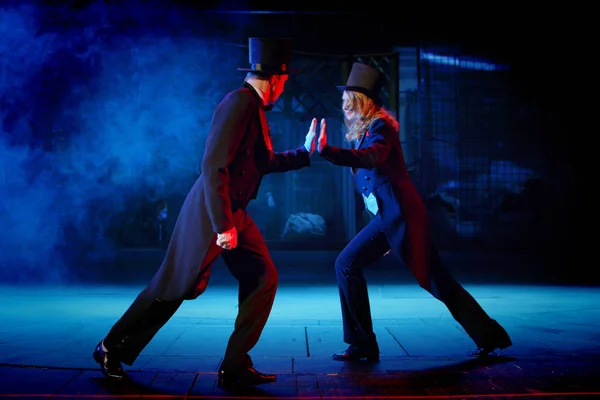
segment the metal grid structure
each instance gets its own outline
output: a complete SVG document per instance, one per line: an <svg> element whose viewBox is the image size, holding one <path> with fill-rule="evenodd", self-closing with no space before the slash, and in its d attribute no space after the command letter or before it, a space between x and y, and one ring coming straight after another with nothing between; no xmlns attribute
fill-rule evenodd
<svg viewBox="0 0 600 400"><path fill-rule="evenodd" d="M447 211L446 217L463 245L503 248L518 246L515 240L509 240L510 236L522 229L528 217L525 210L509 210L506 206L510 199L521 198L526 187L544 176L544 166L536 156L535 146L522 151L522 139L514 129L515 104L510 89L508 68L461 54L458 49L421 47L419 61L420 83L418 93L419 115L421 138L421 159L418 186L425 199L441 198Z"/></svg>
<svg viewBox="0 0 600 400"><path fill-rule="evenodd" d="M332 165L314 155L311 160L311 167L282 174L271 174L264 177L257 200L250 203L249 210L266 239L272 243L281 243L283 247L303 245L326 248L345 243L354 236L364 223L358 211L362 207L356 207L354 186L348 169ZM284 94L268 114L275 151L280 151L300 147L303 143L312 118L327 118L329 143L336 146L350 147L343 137L345 133L341 109L341 91L336 87L345 84L353 62L363 62L380 70L385 78L382 99L385 107L397 115L397 56L393 54L335 56L324 54L294 53L293 69L299 69L298 73L290 75ZM326 234L299 238L283 236L285 225L292 214L306 213L320 216L324 221ZM226 43L213 43L209 66L225 66L231 71L246 62L248 48ZM216 106L224 94L223 89L238 86L243 74L224 74L217 88L214 81L208 84L214 89L200 93L202 104ZM173 204L180 204L182 199L170 200L170 215L177 215L179 207ZM203 126L210 121L202 121ZM222 79L232 80L223 83Z"/></svg>
<svg viewBox="0 0 600 400"><path fill-rule="evenodd" d="M411 143L411 154L418 153L410 165L411 177L428 205L437 196L444 204L444 222L450 233L458 238L451 245L500 243L498 236L509 236L520 227L520 222L507 222L517 214L505 213L506 205L523 194L524 187L531 184L531 180L544 174L542 164L536 159L535 142L523 149L519 130L514 130L513 117L518 106L513 103L509 88L507 72L501 67L468 58L455 49L421 46L416 61L419 73L417 89L403 92L404 115L400 116L399 53L339 56L301 53L294 54L294 66L300 72L290 76L285 93L268 115L275 149L283 150L302 146L312 118L327 118L329 143L346 148L341 110L341 94L337 87L345 83L353 62L361 62L381 70L386 80L381 94L384 106L401 119ZM308 240L283 237L284 228L291 215L302 213L317 215L324 219L326 235L312 237L307 241L325 247L334 247L351 239L366 222L361 215L348 169L335 166L313 156L311 168L265 176L257 200L248 207L267 240L296 246ZM232 70L246 61L247 49L243 46L215 43L212 65L226 66ZM201 94L203 104L217 104L223 93L215 89ZM221 82L221 88L236 87L242 76L233 74L229 77L236 82ZM269 206L268 197L273 197L276 206ZM434 212L434 231L439 228Z"/></svg>
<svg viewBox="0 0 600 400"><path fill-rule="evenodd" d="M334 241L343 234L344 226L339 222L343 220L343 209L340 205L340 195L339 186L341 170L329 168L328 163L316 156L311 158L311 167L285 173L268 175L264 179L260 189L259 198L270 189L275 190L277 206L261 213L256 212L252 215L262 214L261 218L270 218L278 221L269 225L264 224L261 228L266 239L271 242L315 242ZM290 75L285 92L268 114L275 151L280 151L299 147L303 144L312 119L326 118L328 126L328 139L332 144L340 145L339 136L335 134L340 130L339 93L336 87L339 81L341 68L339 58L307 54L294 54L293 68L299 71ZM284 235L285 226L292 215L308 214L324 220L326 235Z"/></svg>
<svg viewBox="0 0 600 400"><path fill-rule="evenodd" d="M398 53L388 53L384 54L364 55L353 56L352 62L360 62L368 65L378 70L383 75L384 83L380 95L384 106L395 115L397 115L398 107L398 89L399 85L398 72Z"/></svg>
<svg viewBox="0 0 600 400"><path fill-rule="evenodd" d="M291 76L286 90L275 106L275 110L279 110L285 113L287 117L298 118L302 121L309 121L316 115L329 116L340 115L340 93L335 86L341 84L342 60L337 57L299 53L295 53L294 58L293 68L299 70Z"/></svg>
<svg viewBox="0 0 600 400"><path fill-rule="evenodd" d="M296 53L294 57L294 68L299 68L300 72L291 76L284 94L269 115L276 150L298 147L303 142L311 120L327 118L328 142L334 146L349 147L344 137L343 121L341 111L341 92L337 87L345 83L353 61L362 62L380 70L385 78L382 99L386 107L396 114L397 102L397 67L395 54L364 55L343 57L318 54ZM363 222L356 210L353 182L347 169L334 166L318 157L313 157L311 168L291 172L281 176L273 175L266 177L267 188L279 188L279 197L283 199L283 205L277 212L284 215L277 218L279 223L265 228L264 233L270 241L277 241L282 239L280 231L274 231L275 227L281 229L290 215L297 213L309 213L321 216L325 222L326 236L313 238L322 245L344 243L351 239L362 226Z"/></svg>

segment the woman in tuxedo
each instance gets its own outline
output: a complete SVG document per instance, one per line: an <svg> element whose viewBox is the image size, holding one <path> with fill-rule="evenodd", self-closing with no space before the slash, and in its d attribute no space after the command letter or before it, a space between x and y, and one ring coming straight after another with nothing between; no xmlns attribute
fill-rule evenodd
<svg viewBox="0 0 600 400"><path fill-rule="evenodd" d="M397 120L382 106L379 94L382 87L382 75L375 69L361 63L354 63L346 85L339 87L343 92L342 101L347 130L346 139L354 144L353 150L327 145L326 122L322 119L317 149L322 157L334 164L351 168L356 188L362 195L366 208L372 217L370 221L348 244L337 257L335 267L341 304L344 340L349 346L344 352L333 354L333 359L341 361L379 360L379 349L373 329L367 286L363 273L363 268L374 263L389 251L408 266L422 288L444 303L454 318L474 341L478 349L470 355L483 356L512 345L511 339L502 326L488 315L471 295L459 284L445 268L438 252L432 242L429 220L425 206L408 174L399 137L399 126Z"/></svg>

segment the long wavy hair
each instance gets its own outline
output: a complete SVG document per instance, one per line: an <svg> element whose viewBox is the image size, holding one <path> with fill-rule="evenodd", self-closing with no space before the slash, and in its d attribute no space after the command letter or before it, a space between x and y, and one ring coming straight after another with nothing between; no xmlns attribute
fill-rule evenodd
<svg viewBox="0 0 600 400"><path fill-rule="evenodd" d="M384 107L376 105L372 99L362 93L353 91L345 91L347 99L343 101L342 106L343 110L354 110L357 114L357 118L350 122L345 119L346 126L348 130L345 136L346 140L350 142L358 140L366 133L367 129L375 119L384 119L393 126L397 132L399 128L399 122Z"/></svg>

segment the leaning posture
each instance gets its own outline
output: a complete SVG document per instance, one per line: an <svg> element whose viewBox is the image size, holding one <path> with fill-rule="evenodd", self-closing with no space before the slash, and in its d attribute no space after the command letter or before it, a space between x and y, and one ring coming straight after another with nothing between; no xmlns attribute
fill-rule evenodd
<svg viewBox="0 0 600 400"><path fill-rule="evenodd" d="M372 218L368 224L354 237L338 256L335 265L343 322L343 339L349 346L344 352L333 354L333 359L341 361L379 360L379 348L373 328L367 285L363 273L363 268L374 263L385 254L390 252L407 265L418 281L419 285L445 304L454 318L472 339L479 348L470 355L482 356L511 345L510 337L501 325L487 314L473 297L457 282L445 268L438 252L432 241L426 208L408 174L399 137L398 121L383 108L379 94L382 87L382 75L375 69L361 63L354 63L346 85L339 88L343 91L342 99L344 118L348 129L346 138L354 144L353 150L327 145L326 124L322 119L317 149L322 157L334 164L351 168L357 191L361 193L365 206Z"/></svg>
<svg viewBox="0 0 600 400"><path fill-rule="evenodd" d="M304 145L296 149L278 153L273 151L265 110L275 102L283 92L288 77L291 54L291 40L276 38L249 38L250 68L239 68L248 73L243 86L227 94L216 108L206 142L202 163L202 172L188 194L177 220L164 260L153 279L97 346L93 354L105 376L115 379L126 378L121 362L131 366L140 353L185 300L195 299L205 291L213 263L220 255L239 284L238 313L219 371L219 384L223 386L261 384L275 381L275 375L262 373L256 370L248 353L256 344L269 317L278 284L278 274L261 234L246 209L250 200L255 199L263 176L270 173L296 170L310 165L310 155L314 150L316 118L312 123Z"/></svg>

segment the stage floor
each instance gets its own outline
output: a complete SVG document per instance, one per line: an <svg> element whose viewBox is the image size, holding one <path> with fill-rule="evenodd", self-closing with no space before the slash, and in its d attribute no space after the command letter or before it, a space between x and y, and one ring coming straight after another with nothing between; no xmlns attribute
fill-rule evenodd
<svg viewBox="0 0 600 400"><path fill-rule="evenodd" d="M370 285L371 301L375 328L382 354L378 364L345 364L331 360L331 352L344 350L337 290L329 270L325 279L299 284L283 276L271 317L258 344L251 353L257 370L279 374L276 383L261 386L242 394L225 392L216 385L217 369L237 312L237 287L222 270L199 299L185 303L128 370L133 378L130 383L105 381L91 357L94 347L142 288L143 284L56 286L27 286L5 285L0 287L0 398L54 398L161 398L240 398L246 396L277 398L469 398L599 398L600 391L600 288L550 285L464 283L490 315L503 324L512 337L513 346L487 361L473 360L466 354L475 347L443 305L415 284L404 279L375 279Z"/></svg>

